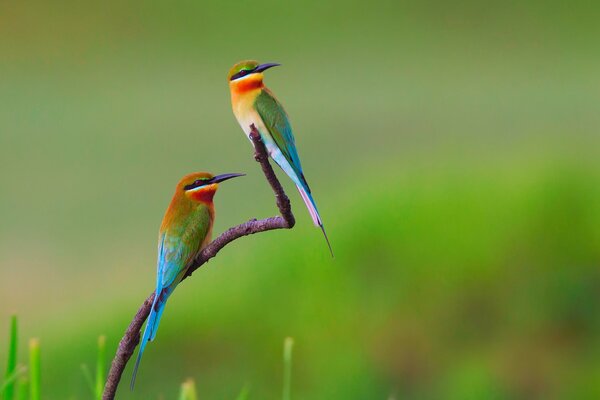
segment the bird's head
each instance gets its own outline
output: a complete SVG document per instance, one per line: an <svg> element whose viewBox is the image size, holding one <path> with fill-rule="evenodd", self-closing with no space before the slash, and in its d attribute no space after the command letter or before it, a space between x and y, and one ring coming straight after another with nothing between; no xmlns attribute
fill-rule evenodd
<svg viewBox="0 0 600 400"><path fill-rule="evenodd" d="M246 91L262 87L263 85L263 71L281 64L271 63L260 64L256 61L252 60L240 61L232 67L228 74L228 79L231 89L240 92Z"/></svg>
<svg viewBox="0 0 600 400"><path fill-rule="evenodd" d="M197 202L208 203L212 202L213 197L216 192L219 183L232 178L240 176L244 176L244 174L235 173L225 174L214 176L212 174L204 172L196 172L183 177L178 184L177 191L181 193L191 200Z"/></svg>

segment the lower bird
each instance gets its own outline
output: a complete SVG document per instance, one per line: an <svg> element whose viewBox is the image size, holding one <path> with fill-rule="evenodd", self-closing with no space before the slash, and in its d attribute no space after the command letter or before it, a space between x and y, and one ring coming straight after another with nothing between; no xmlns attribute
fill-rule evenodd
<svg viewBox="0 0 600 400"><path fill-rule="evenodd" d="M155 338L158 326L168 298L184 277L187 271L188 264L199 250L206 246L210 241L215 213L213 202L213 198L220 182L243 175L235 173L214 176L205 172L198 172L184 176L177 185L175 193L165 214L159 231L158 244L157 281L154 299L141 342L131 381L131 388L133 389L139 365L147 343Z"/></svg>
<svg viewBox="0 0 600 400"><path fill-rule="evenodd" d="M263 72L268 69L280 65L275 63L260 64L256 61L248 60L235 64L230 70L228 76L233 111L235 116L244 132L249 136L254 126L262 139L270 156L283 170L290 177L297 187L315 225L321 228L331 254L333 253L314 199L303 172L291 127L288 117L283 107L270 90L265 87L263 81Z"/></svg>

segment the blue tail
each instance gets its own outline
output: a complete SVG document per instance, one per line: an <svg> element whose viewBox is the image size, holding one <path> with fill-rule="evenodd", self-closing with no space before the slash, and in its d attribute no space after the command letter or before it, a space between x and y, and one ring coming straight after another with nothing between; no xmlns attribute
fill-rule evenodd
<svg viewBox="0 0 600 400"><path fill-rule="evenodd" d="M281 151L278 149L275 151L271 151L270 155L273 159L284 171L292 180L296 185L309 212L313 221L314 225L321 228L331 254L333 258L332 248L326 233L315 202L313 198L309 187L300 168L294 168L288 161Z"/></svg>
<svg viewBox="0 0 600 400"><path fill-rule="evenodd" d="M170 293L164 288L161 292L158 291L153 303L140 344L139 352L136 361L134 368L130 385L130 389L133 390L140 362L147 343L154 340L162 314L163 314L167 299Z"/></svg>
<svg viewBox="0 0 600 400"><path fill-rule="evenodd" d="M326 233L321 219L314 200L307 185L297 185L297 187L305 204L308 209L314 224L321 228L329 249L332 257L333 257L333 252L328 237Z"/></svg>

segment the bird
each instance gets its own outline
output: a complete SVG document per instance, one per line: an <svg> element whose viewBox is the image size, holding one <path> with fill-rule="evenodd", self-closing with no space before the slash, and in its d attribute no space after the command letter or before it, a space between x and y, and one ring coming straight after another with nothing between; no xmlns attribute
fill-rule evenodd
<svg viewBox="0 0 600 400"><path fill-rule="evenodd" d="M184 277L187 271L188 264L196 254L210 242L215 213L213 202L213 198L220 182L244 175L239 173L231 173L214 176L206 172L196 172L184 176L177 185L175 192L163 218L158 237L157 279L155 294L151 309L142 338L139 351L133 372L130 386L133 391L139 366L143 353L148 342L154 340L167 300Z"/></svg>
<svg viewBox="0 0 600 400"><path fill-rule="evenodd" d="M288 116L282 105L268 88L263 84L264 72L268 69L282 65L277 63L267 63L261 64L253 60L246 60L237 63L229 70L228 77L233 112L242 129L251 141L250 135L254 126L258 132L270 156L275 162L291 179L296 186L310 214L315 226L320 227L332 257L333 252L310 188L304 175Z"/></svg>

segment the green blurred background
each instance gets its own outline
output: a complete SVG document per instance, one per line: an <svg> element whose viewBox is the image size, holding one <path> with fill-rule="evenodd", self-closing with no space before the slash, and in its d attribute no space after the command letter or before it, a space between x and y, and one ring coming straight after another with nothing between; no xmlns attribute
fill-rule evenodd
<svg viewBox="0 0 600 400"><path fill-rule="evenodd" d="M251 399L278 399L281 394L283 337L294 336L293 397L297 399L333 399L600 398L600 52L598 48L600 8L592 2L360 1L121 2L9 1L0 2L0 361L5 362L9 314L17 312L22 323L22 360L26 360L26 337L41 338L44 399L89 399L79 364L93 364L96 336L106 334L111 355L135 311L154 286L157 230L178 178L191 171L247 172L249 176L223 185L217 196L216 233L249 218L275 215L273 197L231 112L226 74L231 64L246 57L284 65L267 73L267 82L290 113L305 172L315 194L337 257L331 260L320 232L313 227L294 187L284 178L299 224L291 231L270 232L234 242L180 287L170 301L156 341L147 347L135 392L129 392L130 364L117 399L174 399L181 381L194 377L201 399L233 399L247 383Z"/></svg>

